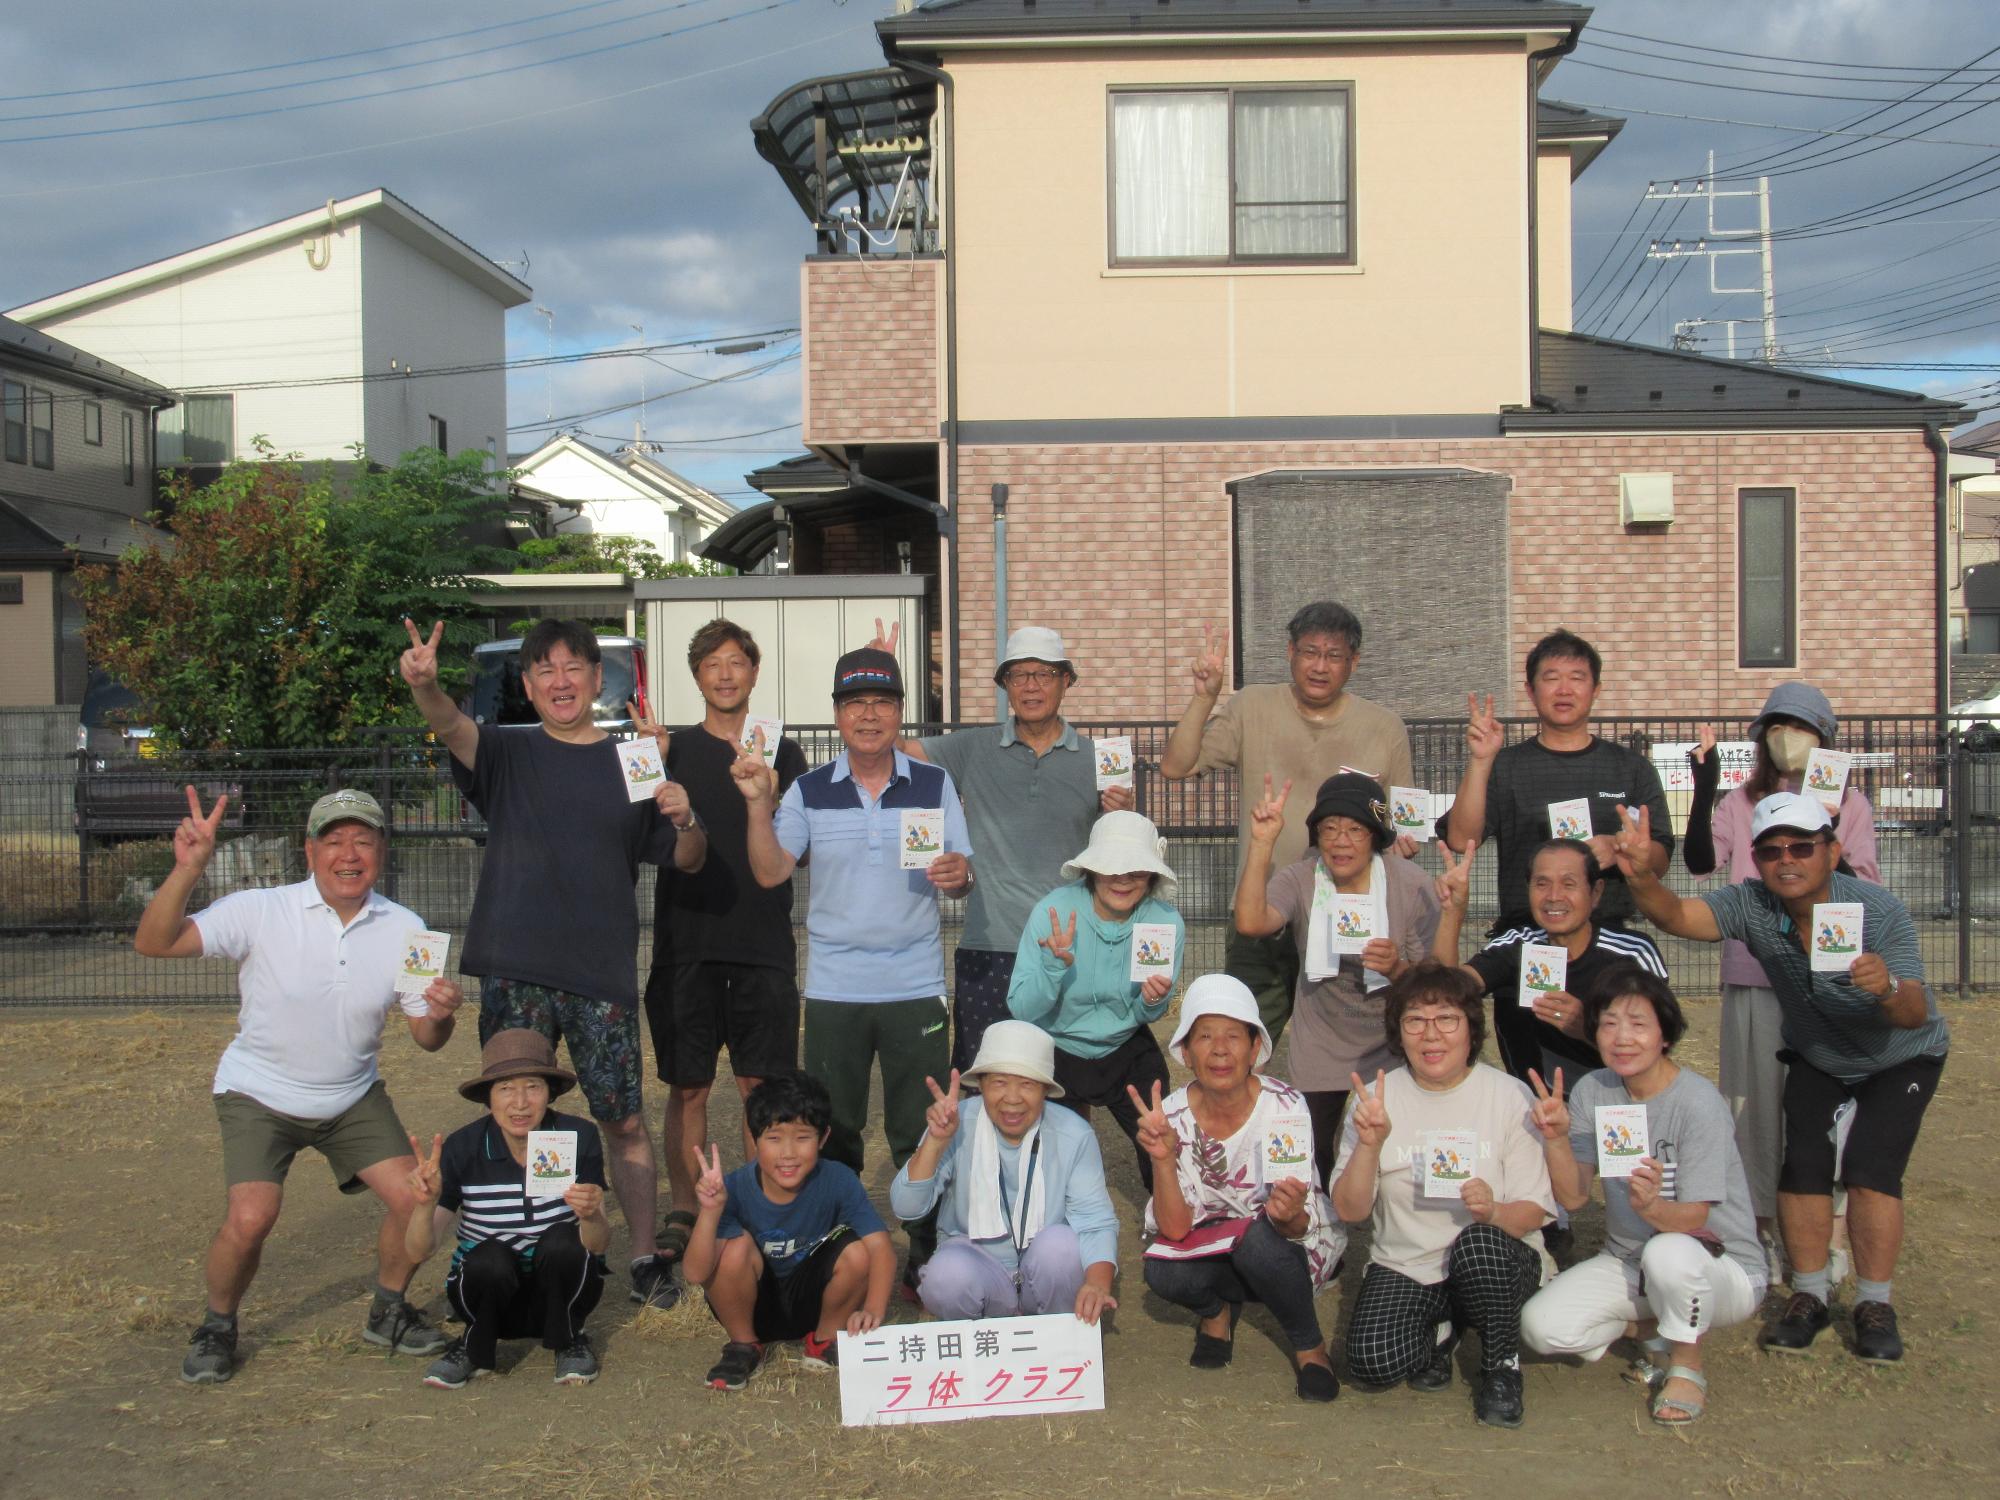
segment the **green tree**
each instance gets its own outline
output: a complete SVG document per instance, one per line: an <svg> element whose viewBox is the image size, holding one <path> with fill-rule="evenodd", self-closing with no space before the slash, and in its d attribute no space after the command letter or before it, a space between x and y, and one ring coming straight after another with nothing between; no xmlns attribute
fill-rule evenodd
<svg viewBox="0 0 2000 1500"><path fill-rule="evenodd" d="M633 579L653 579L673 577L718 576L733 572L705 559L694 562L668 562L650 542L630 536L568 532L549 538L533 538L519 543L515 572L545 574L586 573L622 573Z"/></svg>
<svg viewBox="0 0 2000 1500"><path fill-rule="evenodd" d="M410 723L413 715L395 664L407 641L400 619L446 620L446 638L468 648L485 634L466 622L478 612L466 601L467 573L504 570L510 553L472 540L505 509L476 450L453 458L420 449L386 470L358 467L339 491L329 470L308 471L293 459L235 463L199 491L183 475L170 482L161 524L173 534L171 550L132 549L114 566L78 568L88 658L141 697L164 747L196 750L338 746L354 743L367 727Z"/></svg>

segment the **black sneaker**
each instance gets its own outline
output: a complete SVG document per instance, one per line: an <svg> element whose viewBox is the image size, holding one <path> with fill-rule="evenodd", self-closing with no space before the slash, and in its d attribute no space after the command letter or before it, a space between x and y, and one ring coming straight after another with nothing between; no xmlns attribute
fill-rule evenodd
<svg viewBox="0 0 2000 1500"><path fill-rule="evenodd" d="M228 1381L233 1375L237 1335L235 1327L205 1322L196 1328L190 1340L190 1347L182 1362L181 1377L186 1382L200 1384L216 1384Z"/></svg>
<svg viewBox="0 0 2000 1500"><path fill-rule="evenodd" d="M630 1267L631 1301L665 1310L676 1305L681 1295L681 1287L674 1274L674 1258L655 1255L633 1261Z"/></svg>
<svg viewBox="0 0 2000 1500"><path fill-rule="evenodd" d="M1455 1334L1437 1346L1430 1362L1408 1377L1407 1384L1412 1390L1422 1393L1439 1393L1449 1390L1453 1384L1455 1375L1453 1355L1457 1339Z"/></svg>
<svg viewBox="0 0 2000 1500"><path fill-rule="evenodd" d="M426 1386L447 1390L458 1390L482 1373L474 1365L462 1338L453 1341L427 1369L422 1381Z"/></svg>
<svg viewBox="0 0 2000 1500"><path fill-rule="evenodd" d="M1483 1425L1516 1429L1522 1425L1524 1414L1523 1377L1518 1367L1504 1367L1482 1372L1474 1403L1476 1419Z"/></svg>
<svg viewBox="0 0 2000 1500"><path fill-rule="evenodd" d="M406 1301L387 1303L378 1299L372 1307L362 1334L364 1341L386 1348L392 1353L420 1355L436 1355L446 1349L453 1340L429 1323L420 1310Z"/></svg>
<svg viewBox="0 0 2000 1500"><path fill-rule="evenodd" d="M1904 1346L1899 1334L1895 1309L1891 1304L1877 1301L1856 1302L1852 1310L1854 1333L1853 1353L1858 1359L1873 1363L1895 1363L1903 1357Z"/></svg>
<svg viewBox="0 0 2000 1500"><path fill-rule="evenodd" d="M1770 1352L1785 1354L1802 1354L1808 1351L1816 1337L1832 1324L1827 1304L1809 1293L1793 1293L1780 1318L1765 1330L1761 1339L1761 1347ZM1893 1332L1893 1313L1890 1324Z"/></svg>
<svg viewBox="0 0 2000 1500"><path fill-rule="evenodd" d="M711 1389L727 1391L742 1390L765 1360L765 1347L758 1343L732 1342L725 1343L721 1356L705 1377L705 1382Z"/></svg>
<svg viewBox="0 0 2000 1500"><path fill-rule="evenodd" d="M579 1332L568 1346L556 1352L553 1382L559 1385L584 1385L594 1382L598 1377L600 1367L586 1336Z"/></svg>

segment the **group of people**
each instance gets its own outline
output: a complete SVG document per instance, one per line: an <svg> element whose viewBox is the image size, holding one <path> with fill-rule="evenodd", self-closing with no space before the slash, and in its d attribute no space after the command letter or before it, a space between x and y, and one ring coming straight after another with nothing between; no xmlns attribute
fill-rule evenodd
<svg viewBox="0 0 2000 1500"><path fill-rule="evenodd" d="M1476 1336L1475 1415L1494 1426L1522 1422L1521 1349L1593 1360L1630 1335L1656 1422L1685 1426L1707 1407L1701 1341L1752 1316L1781 1273L1792 1292L1762 1342L1799 1353L1831 1324L1836 1194L1844 1192L1857 1286L1853 1351L1864 1360L1902 1356L1890 1285L1902 1235L1901 1177L1949 1045L1906 908L1878 884L1867 799L1850 788L1837 816L1796 789L1808 753L1838 733L1826 698L1804 683L1780 684L1755 725L1756 769L1717 803L1718 752L1704 733L1684 859L1698 876L1729 864L1731 884L1695 899L1665 889L1674 844L1661 780L1647 757L1591 733L1602 662L1587 641L1558 630L1526 660L1537 732L1509 746L1489 699L1469 701L1467 770L1436 830L1442 875L1426 876L1389 820L1386 789L1414 783L1402 720L1346 689L1362 647L1354 615L1319 601L1289 622L1286 682L1244 687L1222 702L1227 640L1207 638L1158 770L1169 779L1233 769L1242 813L1227 969L1186 985L1168 1050L1189 1079L1178 1089L1151 1027L1168 1016L1186 938L1166 842L1121 785L1099 790L1095 747L1061 716L1078 671L1053 629L1016 630L995 667L1010 712L996 725L907 740L894 635L840 657L831 688L841 752L820 768L750 723L760 652L749 631L715 619L688 646L703 721L657 737L668 776L637 801L594 712L602 670L588 629L542 621L521 646L534 727L475 725L437 685L441 630L410 632L399 669L489 835L458 969L478 978L482 1070L459 1090L485 1112L427 1148L403 1129L376 1070L385 1014L399 1003L421 1048L443 1048L464 998L448 979L398 995L396 950L421 920L377 893L388 820L366 792L332 792L307 817L306 881L185 912L222 818L190 795L172 870L139 923L141 953L237 959L243 1010L213 1083L230 1192L183 1378L219 1382L235 1371L236 1318L298 1150L319 1148L347 1192L371 1188L385 1204L367 1339L432 1358L425 1380L452 1389L496 1366L498 1340L539 1337L564 1383L597 1376L584 1324L607 1279L608 1187L627 1225L631 1298L662 1305L699 1286L727 1339L706 1383L740 1389L778 1342L798 1341L806 1364L838 1364L838 1334L877 1327L897 1292L950 1319L1068 1311L1090 1323L1117 1306L1119 1225L1090 1111L1103 1105L1132 1145L1146 1194L1144 1284L1194 1317L1193 1366L1227 1365L1244 1303L1264 1303L1288 1344L1299 1397L1330 1402L1341 1386L1314 1300L1340 1273L1351 1225L1371 1226L1343 1357L1359 1383L1451 1389L1461 1340ZM1657 946L1628 924L1634 913L1674 936L1726 942L1721 1090L1672 1059L1686 1024ZM1812 906L1859 902L1864 950L1844 974L1809 961ZM904 1259L860 1177L876 1065ZM641 1102L641 1010L667 1094L662 1132L670 1203L656 1228L657 1171ZM415 1269L449 1237L448 1303L465 1331L450 1340L404 1297ZM743 1100L743 1165L726 1172L707 1107L724 1047ZM1460 953L1474 858L1495 862L1501 910L1482 947ZM558 1197L532 1191L530 1135L574 1133L573 1177ZM634 884L640 862L658 864L652 969L640 995ZM1578 1262L1567 1223L1603 1175L1605 1250ZM1644 1155L1600 1174L1603 1110L1644 1136ZM803 991L796 980L791 881L809 867ZM947 987L939 899L964 897L966 919ZM1564 956L1559 985L1523 986L1524 963ZM921 823L936 851L913 862L905 832ZM1289 1024L1289 1081L1266 1070ZM575 1086L590 1118L550 1108Z"/></svg>

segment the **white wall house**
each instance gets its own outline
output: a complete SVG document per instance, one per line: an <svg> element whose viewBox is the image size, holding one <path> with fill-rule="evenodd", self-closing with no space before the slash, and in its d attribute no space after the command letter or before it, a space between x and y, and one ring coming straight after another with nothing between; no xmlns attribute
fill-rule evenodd
<svg viewBox="0 0 2000 1500"><path fill-rule="evenodd" d="M631 537L650 543L667 562L694 561L693 547L736 512L726 501L644 454L607 455L569 435L561 435L513 462L519 484L556 503L552 509L555 531Z"/></svg>
<svg viewBox="0 0 2000 1500"><path fill-rule="evenodd" d="M375 461L390 462L414 447L487 451L498 464L505 452L505 311L530 301L531 288L389 192L378 188L11 309L18 321L81 344L107 360L187 395L161 422L159 463L215 463L253 456L256 436L311 460L348 460L358 442ZM485 367L457 375L427 373L470 365Z"/></svg>

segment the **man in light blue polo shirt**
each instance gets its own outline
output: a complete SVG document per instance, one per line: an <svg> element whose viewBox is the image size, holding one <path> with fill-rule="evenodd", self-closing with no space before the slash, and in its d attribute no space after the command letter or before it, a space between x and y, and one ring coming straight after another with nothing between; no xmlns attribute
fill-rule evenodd
<svg viewBox="0 0 2000 1500"><path fill-rule="evenodd" d="M862 1133L868 1114L870 1066L879 1059L884 1081L883 1124L893 1161L899 1168L922 1141L930 1098L924 1079L946 1074L949 1061L943 955L937 898L964 896L972 887L971 844L957 790L944 769L912 760L897 749L904 690L894 656L865 647L839 658L833 688L836 724L846 749L832 762L797 779L777 803L774 774L754 752L739 756L731 772L748 803L747 845L752 873L767 888L782 884L810 856L807 977L804 989L804 1067L830 1091L834 1119L824 1155L859 1172L863 1166ZM919 823L938 850L922 867L908 867L904 851ZM912 1227L912 1268L921 1264L934 1237L934 1224Z"/></svg>

